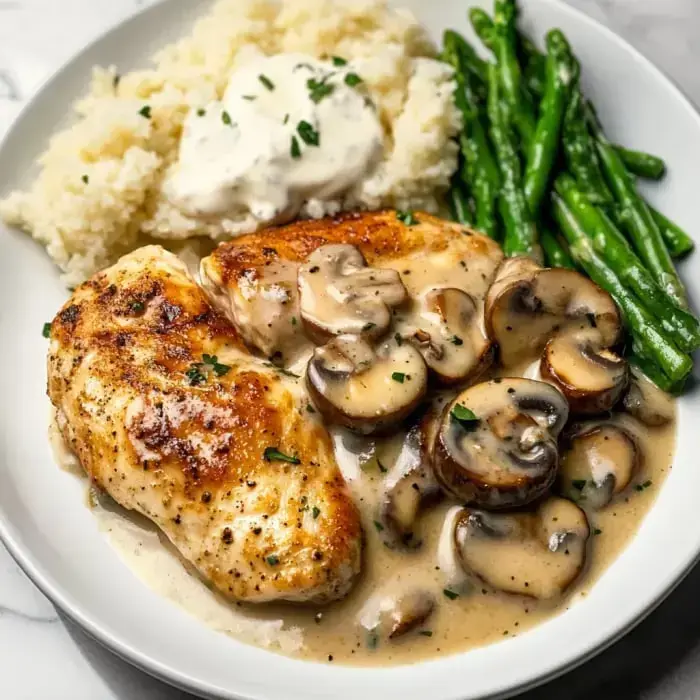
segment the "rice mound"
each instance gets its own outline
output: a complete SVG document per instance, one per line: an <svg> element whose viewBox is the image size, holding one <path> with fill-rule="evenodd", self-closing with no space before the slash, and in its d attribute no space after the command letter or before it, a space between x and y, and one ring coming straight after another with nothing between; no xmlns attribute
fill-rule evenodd
<svg viewBox="0 0 700 700"><path fill-rule="evenodd" d="M381 0L218 0L210 12L196 23L190 35L164 48L153 57L154 68L118 75L116 68L94 68L89 94L76 103L77 123L53 136L46 152L39 158L40 173L28 191L13 193L0 204L0 214L7 223L23 228L44 245L68 284L73 286L150 238L175 245L198 236L220 241L231 237L232 226L186 217L169 203L160 190L167 171L177 159L182 123L190 110L221 98L234 69L262 53L303 52L319 57L340 56L352 61L377 105L387 139L384 160L353 201L340 202L335 209L395 207L437 211L457 162L457 147L452 139L459 132L460 118L452 99L454 85L450 68L434 60L435 50L422 27L408 10L391 8ZM319 217L329 212L316 208L304 214ZM246 230L246 221L240 221L235 234Z"/></svg>

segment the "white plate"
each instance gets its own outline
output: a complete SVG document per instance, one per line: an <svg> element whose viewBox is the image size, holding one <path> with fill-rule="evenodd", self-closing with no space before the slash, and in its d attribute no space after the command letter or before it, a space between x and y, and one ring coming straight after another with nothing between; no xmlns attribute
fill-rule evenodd
<svg viewBox="0 0 700 700"><path fill-rule="evenodd" d="M254 648L213 632L148 590L123 564L103 538L84 502L84 485L55 467L47 441L48 402L45 397L45 342L41 336L42 324L53 316L66 295L56 272L40 247L20 233L4 229L0 246L0 326L3 399L0 403L0 535L22 567L47 596L90 633L122 657L165 680L206 696L274 700L309 700L313 698L435 700L491 697L508 694L552 677L605 647L635 624L667 595L694 563L700 551L698 442L695 425L700 418L700 399L696 392L681 399L678 453L672 471L638 536L582 603L527 634L482 649L408 667L354 669L297 661ZM632 147L643 147L664 157L670 166L670 175L649 193L652 199L690 232L700 227L697 197L697 166L700 161L700 118L679 91L645 59L608 30L556 0L526 0L522 21L531 36L557 25L566 31L584 67L585 90L592 97L611 136ZM25 111L0 147L0 193L4 194L32 176L33 163L53 129L70 118L69 105L84 90L92 64L116 64L123 71L143 65L147 57L164 42L188 30L189 23L208 3L172 0L144 11L107 34L58 72ZM412 8L438 38L446 26L467 31L465 0L404 0L399 3ZM692 298L700 299L700 257L694 256L684 269Z"/></svg>

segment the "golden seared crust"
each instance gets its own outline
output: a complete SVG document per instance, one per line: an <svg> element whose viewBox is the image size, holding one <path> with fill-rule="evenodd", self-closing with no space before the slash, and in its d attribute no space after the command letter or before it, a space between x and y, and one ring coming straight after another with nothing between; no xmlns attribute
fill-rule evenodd
<svg viewBox="0 0 700 700"><path fill-rule="evenodd" d="M123 506L152 518L180 551L220 592L234 599L259 602L279 599L322 602L345 596L359 570L362 536L359 515L336 465L328 432L305 409L296 381L282 376L248 354L232 326L210 308L204 296L178 259L155 246L134 252L78 288L53 322L48 366L49 392L65 437L93 482ZM299 464L265 460L265 449L273 447L297 459ZM218 368L200 365L204 354L218 357ZM187 372L199 366L200 377Z"/></svg>
<svg viewBox="0 0 700 700"><path fill-rule="evenodd" d="M501 257L500 248L495 242L464 227L424 213L414 214L419 224L408 226L398 219L394 209L376 212L350 213L331 218L295 222L289 225L241 237L219 246L210 259L217 270L220 280L226 285L234 284L246 270L263 267L278 259L299 262L303 261L316 249L326 244L337 243L353 244L359 248L370 265L387 265L390 261L415 254L428 255L446 250L452 241L458 238L466 256L478 256Z"/></svg>

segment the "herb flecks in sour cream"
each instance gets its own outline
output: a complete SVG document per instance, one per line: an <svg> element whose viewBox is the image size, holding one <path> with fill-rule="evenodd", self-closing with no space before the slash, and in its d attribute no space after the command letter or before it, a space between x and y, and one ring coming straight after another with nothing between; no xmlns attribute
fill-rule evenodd
<svg viewBox="0 0 700 700"><path fill-rule="evenodd" d="M313 211L336 211L341 201L367 178L372 178L384 154L384 130L366 90L358 88L363 79L348 66L331 59L323 61L301 54L279 54L258 58L234 72L222 99L200 107L204 114L192 109L184 124L178 159L166 178L163 189L170 202L187 216L240 218L242 212L251 214L251 226L285 222L296 217L308 202Z"/></svg>

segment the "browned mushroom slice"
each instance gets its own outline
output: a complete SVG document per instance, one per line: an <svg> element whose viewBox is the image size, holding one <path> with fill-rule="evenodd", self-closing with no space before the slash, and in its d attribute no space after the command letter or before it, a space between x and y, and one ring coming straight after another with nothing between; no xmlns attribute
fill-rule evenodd
<svg viewBox="0 0 700 700"><path fill-rule="evenodd" d="M437 422L436 415L428 414L420 423L412 427L407 434L395 464L387 478L387 490L381 507L380 520L384 528L379 534L386 545L392 548L398 547L417 548L421 543L415 532L416 521L422 507L440 495L440 489L432 470L429 447L434 436L434 426Z"/></svg>
<svg viewBox="0 0 700 700"><path fill-rule="evenodd" d="M613 424L601 423L581 428L569 439L567 449L562 452L558 481L561 493L585 507L597 510L606 506L614 496L622 491L628 486L639 466L640 456L636 441L625 429Z"/></svg>
<svg viewBox="0 0 700 700"><path fill-rule="evenodd" d="M433 612L436 606L436 601L433 595L421 589L411 589L400 593L377 594L368 601L360 612L360 624L370 637L370 642L375 644L381 640L395 640L415 629L425 622Z"/></svg>
<svg viewBox="0 0 700 700"><path fill-rule="evenodd" d="M362 434L383 432L403 420L419 405L427 392L427 368L421 354L409 344L399 346L392 342L381 345L377 351L360 335L341 335L315 351L307 367L306 384L313 402L328 422L346 427Z"/></svg>
<svg viewBox="0 0 700 700"><path fill-rule="evenodd" d="M630 385L623 402L625 410L644 424L650 427L659 427L667 424L673 419L675 411L672 398L660 389L639 370L633 367Z"/></svg>
<svg viewBox="0 0 700 700"><path fill-rule="evenodd" d="M434 376L443 384L453 384L478 374L488 367L492 359L491 344L485 334L480 306L469 294L457 288L439 288L426 291L418 302L419 311L409 322L401 335L420 350Z"/></svg>
<svg viewBox="0 0 700 700"><path fill-rule="evenodd" d="M407 294L398 272L394 270L368 267L362 254L355 246L343 244L334 244L321 247L314 251L299 269L298 280L301 315L305 331L316 342L320 344L332 337L343 334L362 334L368 337L378 337L387 330L391 322L391 308L405 302Z"/></svg>
<svg viewBox="0 0 700 700"><path fill-rule="evenodd" d="M554 480L558 463L557 437L568 417L568 405L561 392L549 384L528 379L510 378L481 383L466 390L447 406L442 418L434 449L433 466L436 477L445 491L465 503L491 509L509 508L524 505L536 499L548 490Z"/></svg>
<svg viewBox="0 0 700 700"><path fill-rule="evenodd" d="M503 592L541 599L551 599L563 593L577 577L584 567L587 541L590 533L586 514L569 500L553 497L548 499L534 512L511 514L496 514L466 508L458 521L455 531L455 543L466 573Z"/></svg>
<svg viewBox="0 0 700 700"><path fill-rule="evenodd" d="M485 306L485 321L489 337L499 345L501 362L507 368L539 356L549 338L556 333L595 328L600 335L599 348L608 348L614 345L620 337L621 325L619 313L610 295L579 273L564 269L543 269L531 260L514 258L503 263L496 278L487 295Z"/></svg>
<svg viewBox="0 0 700 700"><path fill-rule="evenodd" d="M611 410L620 398L628 383L629 377L628 363L621 357L601 346L601 336L595 328L555 335L547 344L541 360L540 368L542 377L554 383L568 399L572 414L594 414Z"/></svg>

